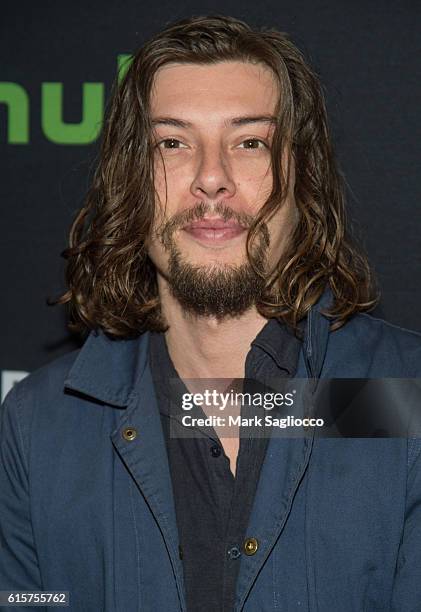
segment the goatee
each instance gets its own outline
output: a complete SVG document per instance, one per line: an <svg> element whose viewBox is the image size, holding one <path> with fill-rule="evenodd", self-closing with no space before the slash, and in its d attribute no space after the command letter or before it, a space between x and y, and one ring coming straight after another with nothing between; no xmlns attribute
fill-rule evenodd
<svg viewBox="0 0 421 612"><path fill-rule="evenodd" d="M265 287L265 279L256 271L248 260L242 265L226 264L194 265L185 260L176 245L172 237L173 233L180 225L180 221L185 222L194 218L202 218L209 209L201 202L198 206L177 222L172 221L166 224L161 234L162 243L169 254L168 274L167 279L171 293L186 310L198 316L211 316L219 319L241 315L253 306L262 295ZM251 255L256 268L261 271L266 269L266 255L269 245L269 236L266 225L259 228L257 245L253 245ZM243 224L246 216L249 225L251 218L245 215L236 215L224 205L220 204L215 206L215 211L222 215L224 219L238 216Z"/></svg>

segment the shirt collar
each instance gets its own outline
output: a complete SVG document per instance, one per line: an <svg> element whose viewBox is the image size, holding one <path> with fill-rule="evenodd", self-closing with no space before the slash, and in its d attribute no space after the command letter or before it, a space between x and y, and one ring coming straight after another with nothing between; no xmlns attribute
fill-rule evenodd
<svg viewBox="0 0 421 612"><path fill-rule="evenodd" d="M302 342L281 319L269 319L251 343L249 352L246 357L245 368L245 378L261 380L273 377L293 376L296 370ZM180 379L169 354L164 333L150 332L150 349L149 356L153 380L159 393L169 397L173 392L169 387L169 381ZM302 324L298 329L302 330Z"/></svg>
<svg viewBox="0 0 421 612"><path fill-rule="evenodd" d="M280 370L290 376L294 375L296 370L300 350L302 342L286 324L281 319L273 318L268 320L262 329L251 343L250 349L246 357L245 372L247 378L259 377L262 373L266 376L279 376ZM302 332L304 323L300 321L299 328L299 336Z"/></svg>

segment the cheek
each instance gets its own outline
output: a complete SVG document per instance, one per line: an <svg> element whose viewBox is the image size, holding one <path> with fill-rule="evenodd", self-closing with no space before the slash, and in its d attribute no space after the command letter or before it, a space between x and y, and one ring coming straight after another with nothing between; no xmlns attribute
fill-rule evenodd
<svg viewBox="0 0 421 612"><path fill-rule="evenodd" d="M165 200L166 182L168 182L168 179L166 179L166 175L163 163L160 161L155 160L154 167L154 181L155 191L160 201Z"/></svg>
<svg viewBox="0 0 421 612"><path fill-rule="evenodd" d="M250 156L250 159L237 160L238 163L233 168L238 175L249 182L258 183L264 181L271 180L272 178L270 160L265 156L256 156L254 157Z"/></svg>
<svg viewBox="0 0 421 612"><path fill-rule="evenodd" d="M166 270L168 263L168 255L163 247L163 246L155 235L148 240L147 247L149 257L156 268L156 269L162 273Z"/></svg>
<svg viewBox="0 0 421 612"><path fill-rule="evenodd" d="M268 224L271 240L272 249L271 250L272 258L277 260L286 248L294 232L298 219L298 211L294 202L286 201L283 207L276 214Z"/></svg>
<svg viewBox="0 0 421 612"><path fill-rule="evenodd" d="M260 167L257 163L255 168L248 168L248 172L244 167L242 172L238 174L237 188L247 194L248 198L253 205L254 210L261 207L266 199L270 196L272 190L273 182L272 173L270 167L266 164Z"/></svg>
<svg viewBox="0 0 421 612"><path fill-rule="evenodd" d="M165 165L161 162L155 164L154 171L154 179L155 191L159 201L163 206L166 201L170 201L176 199L178 194L182 194L189 186L189 173L185 170L178 170L167 163Z"/></svg>

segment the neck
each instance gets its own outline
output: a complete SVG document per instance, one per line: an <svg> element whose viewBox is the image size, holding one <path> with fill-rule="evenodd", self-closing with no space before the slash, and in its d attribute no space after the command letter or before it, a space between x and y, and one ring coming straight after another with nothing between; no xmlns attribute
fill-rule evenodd
<svg viewBox="0 0 421 612"><path fill-rule="evenodd" d="M169 328L165 335L169 354L180 377L184 379L193 378L244 378L245 372L245 360L251 343L267 322L267 319L260 315L254 306L240 316L221 319L214 317L200 317L184 311L179 303L170 293L166 286L160 286L160 293L162 312Z"/></svg>

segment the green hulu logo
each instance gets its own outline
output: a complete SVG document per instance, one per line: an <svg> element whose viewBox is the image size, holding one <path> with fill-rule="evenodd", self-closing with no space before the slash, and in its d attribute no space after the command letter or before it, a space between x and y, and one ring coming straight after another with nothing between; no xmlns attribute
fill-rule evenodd
<svg viewBox="0 0 421 612"><path fill-rule="evenodd" d="M63 121L63 107L64 85L60 82L44 82L41 87L41 128L46 139L56 144L63 145L88 145L97 139L101 131L104 112L104 83L92 82L82 84L82 104L81 121L77 123L68 123ZM4 104L7 108L7 143L12 144L30 144L30 102L28 93L23 86L13 82L0 82L0 104ZM133 58L127 54L121 54L117 57L119 81L123 78Z"/></svg>

